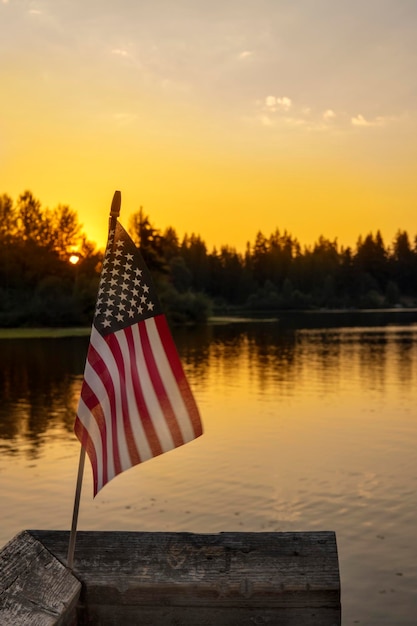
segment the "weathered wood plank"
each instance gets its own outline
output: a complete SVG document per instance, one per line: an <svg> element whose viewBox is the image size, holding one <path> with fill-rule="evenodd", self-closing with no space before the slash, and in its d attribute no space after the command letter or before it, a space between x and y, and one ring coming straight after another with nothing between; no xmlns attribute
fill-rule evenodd
<svg viewBox="0 0 417 626"><path fill-rule="evenodd" d="M321 626L335 626L340 623L340 584L336 540L333 532L278 533L227 533L200 535L188 533L78 532L73 571L84 582L82 600L86 608L85 617L86 623L107 626L123 623L135 624L202 624L275 624ZM65 563L69 537L66 531L30 531L34 537L41 541L48 549Z"/></svg>
<svg viewBox="0 0 417 626"><path fill-rule="evenodd" d="M64 567L62 563L45 548L42 543L25 530L11 540L0 552L0 625L5 626L68 626L76 623L76 609L81 588L80 582Z"/></svg>

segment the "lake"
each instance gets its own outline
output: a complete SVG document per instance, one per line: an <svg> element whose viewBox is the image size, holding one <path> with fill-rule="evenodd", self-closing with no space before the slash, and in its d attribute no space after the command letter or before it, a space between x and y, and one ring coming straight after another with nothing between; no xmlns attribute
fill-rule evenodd
<svg viewBox="0 0 417 626"><path fill-rule="evenodd" d="M343 624L410 626L417 625L417 312L413 312L283 315L277 320L220 320L202 327L176 329L173 334L201 413L205 430L204 437L132 469L114 479L93 500L91 468L87 460L80 509L79 530L132 530L214 532L239 530L252 531L335 530L337 538L341 576ZM66 529L70 527L80 447L72 431L88 343L88 332L85 336L0 338L0 450L1 546L23 529Z"/></svg>

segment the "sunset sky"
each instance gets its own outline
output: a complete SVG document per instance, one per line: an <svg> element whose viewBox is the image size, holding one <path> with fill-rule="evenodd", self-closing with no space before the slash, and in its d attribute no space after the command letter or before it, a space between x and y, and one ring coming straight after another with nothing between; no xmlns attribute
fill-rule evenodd
<svg viewBox="0 0 417 626"><path fill-rule="evenodd" d="M358 235L379 229L388 245L398 229L406 229L413 238L417 233L417 0L165 0L0 0L0 192L16 198L27 188L47 207L68 204L77 211L88 236L101 247L105 244L108 214L114 190L122 190L121 222L127 227L129 215L142 205L154 225L161 229L174 225L181 238L187 231L200 234L210 247L228 244L242 251L248 241L253 242L258 229L268 236L276 228L288 231L303 244L313 244L321 234L344 245L355 245Z"/></svg>

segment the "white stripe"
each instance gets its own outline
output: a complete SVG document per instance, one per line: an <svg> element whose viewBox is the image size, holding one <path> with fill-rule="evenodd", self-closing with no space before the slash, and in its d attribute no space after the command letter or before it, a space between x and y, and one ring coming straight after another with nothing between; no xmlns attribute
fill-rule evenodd
<svg viewBox="0 0 417 626"><path fill-rule="evenodd" d="M157 328L154 317L145 320L151 346L160 375L177 419L178 424L180 428L184 442L192 441L195 437L194 431L190 417L168 359Z"/></svg>
<svg viewBox="0 0 417 626"><path fill-rule="evenodd" d="M153 455L148 442L139 412L139 409L137 405L132 377L132 367L131 356L125 332L122 330L115 333L121 349L125 365L126 379L126 393L128 404L128 413L135 444L142 460L150 459Z"/></svg>
<svg viewBox="0 0 417 626"><path fill-rule="evenodd" d="M101 357L105 364L110 374L114 387L115 392L116 424L118 447L120 462L122 471L131 467L131 462L126 440L126 434L123 426L120 383L120 378L117 364L107 343L101 336L94 326L90 341Z"/></svg>
<svg viewBox="0 0 417 626"><path fill-rule="evenodd" d="M134 325L132 330L135 348L135 352L137 356L137 365L143 393L144 400L147 406L148 412L153 424L162 449L165 452L174 448L175 445L166 421L165 416L162 410L151 379L143 352L138 325Z"/></svg>
<svg viewBox="0 0 417 626"><path fill-rule="evenodd" d="M113 451L113 440L110 405L107 392L101 379L97 374L88 361L87 360L85 369L84 378L87 383L95 394L102 409L105 422L106 422L106 433L107 459L108 475L113 477L115 473ZM94 438L94 446L101 445L101 437L98 444ZM87 406L85 410L89 410Z"/></svg>
<svg viewBox="0 0 417 626"><path fill-rule="evenodd" d="M101 441L100 431L95 420L92 416L90 411L81 398L80 399L77 414L80 421L88 432L94 446L97 459L97 488L100 489L103 485L103 451Z"/></svg>

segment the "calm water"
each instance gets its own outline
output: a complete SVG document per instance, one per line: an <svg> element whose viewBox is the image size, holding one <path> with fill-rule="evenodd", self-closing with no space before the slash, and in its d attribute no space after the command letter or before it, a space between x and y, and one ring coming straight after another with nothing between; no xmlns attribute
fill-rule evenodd
<svg viewBox="0 0 417 626"><path fill-rule="evenodd" d="M345 326L352 321L334 315L330 322L311 317L284 321L223 323L175 333L175 338L203 417L205 433L201 439L128 471L115 479L93 501L90 466L86 465L79 523L79 529L170 530L204 532L231 530L336 530L342 585L343 624L406 626L417 625L417 452L417 323L384 325L382 318L361 319L362 326ZM0 457L1 545L24 528L70 528L79 451L72 429L89 337L64 338L0 340Z"/></svg>

